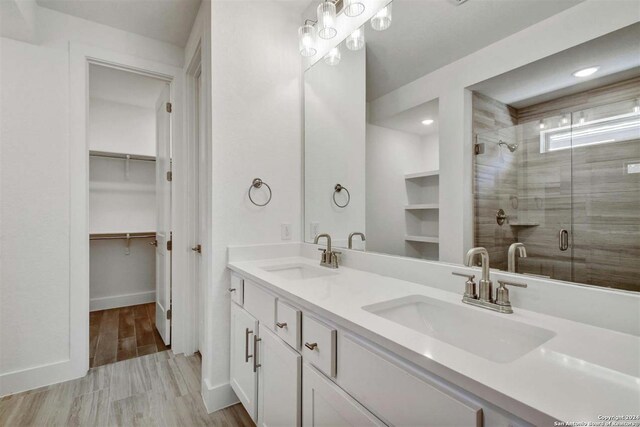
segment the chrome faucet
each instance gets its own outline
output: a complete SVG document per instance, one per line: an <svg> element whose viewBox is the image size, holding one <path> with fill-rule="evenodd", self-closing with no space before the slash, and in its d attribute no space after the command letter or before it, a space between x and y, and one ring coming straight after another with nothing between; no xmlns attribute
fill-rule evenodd
<svg viewBox="0 0 640 427"><path fill-rule="evenodd" d="M327 248L323 249L319 248L318 250L322 251L320 265L329 268L338 269L338 256L341 252L332 251L331 240L331 236L327 233L322 233L315 236L314 240L314 244L318 244L319 239L323 237L327 238Z"/></svg>
<svg viewBox="0 0 640 427"><path fill-rule="evenodd" d="M360 232L353 232L349 234L348 241L348 249L352 249L353 237L356 236L360 236L362 241L366 241L366 238L364 233Z"/></svg>
<svg viewBox="0 0 640 427"><path fill-rule="evenodd" d="M476 256L481 255L482 277L479 284L479 296L475 295L475 284L474 280L475 276L462 273L452 272L453 275L468 277L465 286L465 291L462 301L468 304L504 313L511 314L513 311L509 298L509 292L506 286L516 286L526 288L528 284L504 281L498 281L499 286L496 291L496 297L494 301L493 297L492 288L492 283L490 279L489 258L488 252L485 248L479 247L468 251L466 258L466 265L471 267ZM516 246L513 250L513 253L520 246ZM521 249L524 250L524 245Z"/></svg>
<svg viewBox="0 0 640 427"><path fill-rule="evenodd" d="M526 249L523 243L518 242L511 244L508 250L508 272L516 272L516 254L523 258L527 257Z"/></svg>

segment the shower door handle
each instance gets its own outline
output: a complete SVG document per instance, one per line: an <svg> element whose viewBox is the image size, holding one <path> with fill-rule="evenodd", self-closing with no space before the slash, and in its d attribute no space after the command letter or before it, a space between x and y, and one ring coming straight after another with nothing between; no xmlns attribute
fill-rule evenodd
<svg viewBox="0 0 640 427"><path fill-rule="evenodd" d="M568 231L565 229L561 229L559 232L559 247L560 251L565 251L568 249L569 245L569 238Z"/></svg>

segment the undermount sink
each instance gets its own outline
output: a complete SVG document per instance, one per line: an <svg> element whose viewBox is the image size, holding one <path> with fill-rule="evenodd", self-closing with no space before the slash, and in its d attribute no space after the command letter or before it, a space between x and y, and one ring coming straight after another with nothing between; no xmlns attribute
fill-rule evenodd
<svg viewBox="0 0 640 427"><path fill-rule="evenodd" d="M309 279L337 274L336 272L325 268L310 266L306 264L288 264L286 265L282 265L263 267L264 270L277 275L288 280L300 280Z"/></svg>
<svg viewBox="0 0 640 427"><path fill-rule="evenodd" d="M362 307L367 311L491 361L498 363L507 363L518 359L548 341L556 335L553 331L511 320L505 315L496 315L467 307L460 306L423 296L415 295Z"/></svg>

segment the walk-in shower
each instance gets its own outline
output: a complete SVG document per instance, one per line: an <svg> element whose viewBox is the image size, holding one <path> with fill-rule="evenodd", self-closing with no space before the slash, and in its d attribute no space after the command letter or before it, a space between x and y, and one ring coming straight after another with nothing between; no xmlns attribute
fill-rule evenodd
<svg viewBox="0 0 640 427"><path fill-rule="evenodd" d="M492 267L507 270L507 251L511 243L520 242L526 246L528 256L518 260L517 272L553 277L557 279L629 290L640 291L640 106L635 96L629 99L577 111L563 111L526 120L520 123L476 135L475 178L475 246L487 247L490 251Z"/></svg>

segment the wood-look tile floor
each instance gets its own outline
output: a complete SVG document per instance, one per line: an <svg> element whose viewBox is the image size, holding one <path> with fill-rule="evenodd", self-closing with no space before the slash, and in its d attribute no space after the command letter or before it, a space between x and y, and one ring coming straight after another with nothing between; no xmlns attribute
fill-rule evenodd
<svg viewBox="0 0 640 427"><path fill-rule="evenodd" d="M2 398L0 402L0 426L159 426L163 427L186 426L255 426L250 417L240 404L207 415L200 393L201 363L198 355L186 357L182 355L176 356L169 350L90 369L88 374L82 378Z"/></svg>
<svg viewBox="0 0 640 427"><path fill-rule="evenodd" d="M163 351L167 349L155 326L155 303L154 303L90 312L90 344L89 357L90 367L96 367L119 361Z"/></svg>

